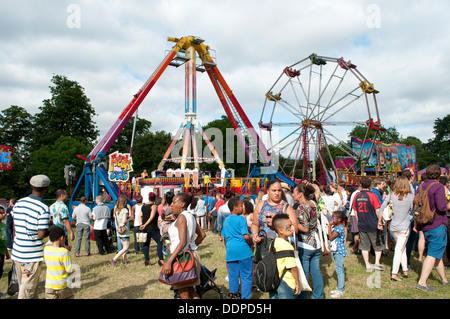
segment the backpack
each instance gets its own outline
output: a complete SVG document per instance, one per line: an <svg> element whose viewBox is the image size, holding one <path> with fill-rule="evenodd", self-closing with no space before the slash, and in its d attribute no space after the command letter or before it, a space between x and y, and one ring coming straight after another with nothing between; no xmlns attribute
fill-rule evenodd
<svg viewBox="0 0 450 319"><path fill-rule="evenodd" d="M417 225L424 225L428 223L433 223L435 216L435 211L431 210L428 198L428 192L429 188L438 182L432 182L424 191L422 185L418 187L418 191L414 198L414 203L413 216L415 221Z"/></svg>
<svg viewBox="0 0 450 319"><path fill-rule="evenodd" d="M277 266L277 258L295 257L294 252L295 251L287 250L276 252L273 247L274 243L273 239L269 251L256 265L255 270L255 282L258 289L262 292L267 292L272 291L277 289L279 285L287 270L285 268L280 278Z"/></svg>

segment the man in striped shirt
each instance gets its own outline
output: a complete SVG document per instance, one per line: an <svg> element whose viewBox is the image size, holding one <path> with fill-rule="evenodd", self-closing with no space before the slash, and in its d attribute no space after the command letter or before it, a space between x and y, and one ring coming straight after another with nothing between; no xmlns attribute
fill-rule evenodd
<svg viewBox="0 0 450 319"><path fill-rule="evenodd" d="M49 223L50 215L48 206L43 202L42 197L46 193L51 180L46 175L35 175L30 180L30 184L32 188L32 193L27 197L20 199L16 204L11 212L14 222L14 235L13 248L11 258L14 262L18 278L19 286L18 299L27 299L38 298L38 291L37 287L41 271L41 267L43 260L44 240L48 235Z"/></svg>

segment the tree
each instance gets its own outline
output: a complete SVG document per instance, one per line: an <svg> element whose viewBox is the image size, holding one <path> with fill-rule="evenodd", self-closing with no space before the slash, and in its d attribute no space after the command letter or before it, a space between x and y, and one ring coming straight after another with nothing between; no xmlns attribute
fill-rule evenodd
<svg viewBox="0 0 450 319"><path fill-rule="evenodd" d="M437 163L442 161L442 159L436 154L428 150L424 149L424 144L416 137L410 136L400 141L403 144L410 146L410 145L414 145L416 149L416 155L418 167L420 169L427 167L428 165Z"/></svg>
<svg viewBox="0 0 450 319"><path fill-rule="evenodd" d="M31 135L33 118L24 108L14 105L0 112L0 144L9 146L13 149L14 153L11 160L13 164L11 169L0 172L0 198L7 198L20 197L26 195L30 190L27 173L29 165L28 161L29 153L29 147L28 143Z"/></svg>
<svg viewBox="0 0 450 319"><path fill-rule="evenodd" d="M155 132L147 132L145 135L139 136L135 139L132 158L133 158L133 165L134 171L138 172L144 169L150 172L155 170L162 159L167 148L172 140L172 137L170 133L163 131L157 131ZM170 163L166 163L165 169L175 166Z"/></svg>
<svg viewBox="0 0 450 319"><path fill-rule="evenodd" d="M118 151L122 153L126 153L130 150L131 141L133 136L134 118L132 118L125 126L117 138L115 142L111 145L110 150L111 152ZM136 141L150 133L150 130L152 123L148 120L137 117L135 130L134 135L134 141L133 145L135 146Z"/></svg>
<svg viewBox="0 0 450 319"><path fill-rule="evenodd" d="M230 134L234 130L227 116L222 115L220 119L216 119L206 124L203 128L206 134L210 139L213 145L217 145L216 149L225 165L226 169L230 168L235 170L235 176L247 176L249 165L249 161L247 157L242 155L245 154L241 144L239 143L235 134ZM219 170L216 163L207 164L205 163L201 165L202 170L214 172ZM220 130L222 136L209 136L207 130L213 128ZM209 149L203 140L202 146L202 150L206 149L209 154ZM220 138L223 140L215 142L215 138ZM227 152L233 152L233 154L227 154ZM220 144L222 144L222 149L220 149Z"/></svg>
<svg viewBox="0 0 450 319"><path fill-rule="evenodd" d="M67 189L67 185L65 184L64 171L65 164L66 165L72 164L76 166L77 175L79 176L83 169L83 160L77 158L76 155L87 154L90 150L91 147L69 136L61 136L52 144L42 146L42 147L32 153L30 157L30 169L28 173L29 176L27 180L36 174L43 174L48 176L51 181L47 195L48 197L53 198L56 190L59 189Z"/></svg>
<svg viewBox="0 0 450 319"><path fill-rule="evenodd" d="M392 127L388 128L384 131L379 131L378 138L377 136L377 141L382 141L380 142L388 144L391 143L398 143L400 139L401 138L399 133L395 127ZM354 127L352 131L347 135L350 137L354 137L358 139L362 140L366 137L365 136L367 130L367 126L359 125ZM372 140L374 139L375 135L375 131L371 130L368 135L367 139Z"/></svg>
<svg viewBox="0 0 450 319"><path fill-rule="evenodd" d="M442 164L450 162L450 113L443 118L444 119L437 118L434 123L434 127L433 132L436 136L432 139L428 139L428 143L424 144L424 148L438 155L442 160Z"/></svg>
<svg viewBox="0 0 450 319"><path fill-rule="evenodd" d="M27 147L26 146L30 138L32 130L33 116L28 113L24 108L12 105L12 106L0 112L0 123L3 123L0 127L0 143L12 147L16 155L22 158L26 155L24 152Z"/></svg>
<svg viewBox="0 0 450 319"><path fill-rule="evenodd" d="M40 107L40 113L36 114L35 118L33 140L33 150L37 150L44 145L51 145L61 136L68 136L73 138L86 145L90 145L95 141L99 134L93 119L96 114L87 97L84 92L84 88L77 82L69 80L66 76L54 75L51 81L55 86L50 86L51 98L43 100L43 106Z"/></svg>

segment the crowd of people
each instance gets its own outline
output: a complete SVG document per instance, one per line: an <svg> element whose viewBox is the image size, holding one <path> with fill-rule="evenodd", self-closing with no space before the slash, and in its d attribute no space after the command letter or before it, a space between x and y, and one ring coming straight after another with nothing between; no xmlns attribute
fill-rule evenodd
<svg viewBox="0 0 450 319"><path fill-rule="evenodd" d="M69 211L66 204L67 194L64 190L57 190L57 200L49 208L42 199L50 183L49 177L42 175L34 176L30 181L32 193L16 202L12 200L7 209L0 207L0 221L7 217L5 226L6 240L0 239L0 278L3 272L4 258L12 258L19 285L18 298L37 298L37 286L43 262L47 266L45 298L74 298L68 283L68 275L71 270L70 242L75 241L74 256L79 258L83 239L85 256L91 256L90 238L95 238L98 254L116 253L109 261L114 268L121 259L124 264L131 263L127 258L133 233L135 254L143 253L145 265L150 265L150 242L155 240L157 260L162 275L171 275L175 258L188 250L193 257L198 280L183 284L175 284L174 288L182 299L200 298L195 288L199 283L202 265L198 249L208 232L224 244L226 252L227 279L229 283L229 299L249 299L255 286L254 269L270 250L297 252L277 258L277 267L281 282L269 295L273 299L307 298L324 299L324 282L320 267L321 255L332 255L335 264L337 287L330 292L333 299L345 296L345 259L348 253L362 255L366 272L384 271L383 257L392 249L391 281L397 282L408 278L412 250L417 250L422 267L416 288L425 291L437 290L428 284L428 279L434 268L438 274L444 287L449 284L444 271L448 263L448 222L450 206L448 178L441 175L440 166L430 165L421 179L423 183L415 183L413 174L407 169L392 183L379 178L362 177L357 188L340 183L319 186L305 181L292 188L276 180L267 181L264 190L255 197L230 192L208 196L168 192L161 199L151 192L146 199L136 195L136 204L130 207L124 195L119 196L112 211L105 205L105 195L96 196L96 206L91 210L86 204L86 198L82 196L71 217L76 221L75 233L69 220ZM413 217L415 193L427 191L430 209L435 212L434 220L420 226ZM309 280L311 292L301 289L301 274ZM112 244L112 232L116 233L117 251ZM392 207L393 215L388 218L382 213ZM91 231L91 219L94 223Z"/></svg>

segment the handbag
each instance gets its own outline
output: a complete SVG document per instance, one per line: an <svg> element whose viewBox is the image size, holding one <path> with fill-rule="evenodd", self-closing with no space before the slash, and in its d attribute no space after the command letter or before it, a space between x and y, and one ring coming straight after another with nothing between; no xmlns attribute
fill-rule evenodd
<svg viewBox="0 0 450 319"><path fill-rule="evenodd" d="M145 243L147 240L147 233L145 232L137 232L136 235L136 241L139 243Z"/></svg>
<svg viewBox="0 0 450 319"><path fill-rule="evenodd" d="M172 267L172 273L168 275L164 275L161 271L159 277L159 281L165 284L172 285L180 285L192 283L197 280L197 272L195 264L195 260L191 248L182 253L177 256L174 261ZM165 262L166 262L170 256L170 252L168 252Z"/></svg>
<svg viewBox="0 0 450 319"><path fill-rule="evenodd" d="M14 263L13 264L12 268L8 273L8 287L7 291L8 295L12 296L19 292L19 286L18 279Z"/></svg>
<svg viewBox="0 0 450 319"><path fill-rule="evenodd" d="M393 206L393 202L391 199L391 194L389 194L389 199L386 207L384 208L383 213L383 219L386 221L388 221L392 219L394 211Z"/></svg>
<svg viewBox="0 0 450 319"><path fill-rule="evenodd" d="M299 291L312 291L311 287L310 287L304 271L300 260L298 251L297 246L297 239L295 234L293 235L294 245L294 253L295 261L297 266L299 281Z"/></svg>

